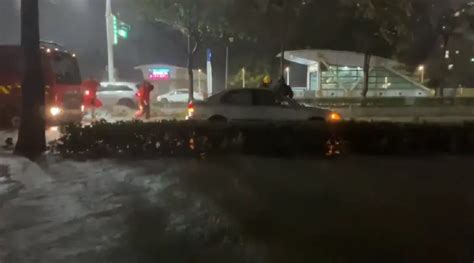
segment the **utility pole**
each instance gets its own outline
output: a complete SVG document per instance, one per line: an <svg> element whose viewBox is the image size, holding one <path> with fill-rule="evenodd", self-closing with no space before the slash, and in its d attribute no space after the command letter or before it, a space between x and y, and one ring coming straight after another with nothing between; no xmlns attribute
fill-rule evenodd
<svg viewBox="0 0 474 263"><path fill-rule="evenodd" d="M418 68L419 73L420 71L421 77L421 83L423 86L424 82L424 79L425 69L424 65L420 65Z"/></svg>
<svg viewBox="0 0 474 263"><path fill-rule="evenodd" d="M107 44L108 66L108 78L109 82L115 82L115 75L114 54L114 41L115 35L114 37L113 19L114 21L111 4L111 0L106 0L106 22L107 40Z"/></svg>
<svg viewBox="0 0 474 263"><path fill-rule="evenodd" d="M234 39L235 38L231 37L228 39L229 41L226 46L226 55L225 72L225 90L229 89L228 88L228 80L229 62L229 47L232 42L233 44Z"/></svg>
<svg viewBox="0 0 474 263"><path fill-rule="evenodd" d="M228 75L229 59L229 47L227 44L226 49L226 53L225 70L225 90L229 89L228 88Z"/></svg>

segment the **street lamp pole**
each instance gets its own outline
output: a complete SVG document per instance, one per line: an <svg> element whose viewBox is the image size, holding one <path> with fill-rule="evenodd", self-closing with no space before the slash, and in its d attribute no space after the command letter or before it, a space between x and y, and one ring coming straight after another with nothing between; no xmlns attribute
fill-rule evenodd
<svg viewBox="0 0 474 263"><path fill-rule="evenodd" d="M229 41L226 46L226 54L225 71L225 90L229 89L228 88L228 78L229 72L228 74L229 68L229 46L232 42L233 43L234 38L232 37L231 37L228 39Z"/></svg>
<svg viewBox="0 0 474 263"><path fill-rule="evenodd" d="M287 66L285 70L286 72L286 77L287 85L290 85L290 68L288 67Z"/></svg>
<svg viewBox="0 0 474 263"><path fill-rule="evenodd" d="M107 67L109 83L110 82L115 82L115 78L114 53L114 42L113 21L113 15L111 5L111 0L106 0L106 21L107 41L107 45L108 65L108 69Z"/></svg>
<svg viewBox="0 0 474 263"><path fill-rule="evenodd" d="M244 66L242 69L242 87L245 88L246 86L246 71Z"/></svg>
<svg viewBox="0 0 474 263"><path fill-rule="evenodd" d="M421 84L425 83L424 82L424 79L425 67L422 65L418 67L419 72L420 70L421 78Z"/></svg>
<svg viewBox="0 0 474 263"><path fill-rule="evenodd" d="M229 59L229 45L227 45L226 48L226 54L225 71L225 90L229 89L228 88L228 75Z"/></svg>

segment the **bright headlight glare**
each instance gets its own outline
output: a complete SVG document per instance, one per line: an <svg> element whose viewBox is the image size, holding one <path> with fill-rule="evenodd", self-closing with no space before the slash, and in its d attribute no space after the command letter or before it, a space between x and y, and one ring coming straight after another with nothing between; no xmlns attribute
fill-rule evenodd
<svg viewBox="0 0 474 263"><path fill-rule="evenodd" d="M61 114L62 111L61 108L57 107L51 107L50 110L51 115L54 116L59 116L57 115Z"/></svg>

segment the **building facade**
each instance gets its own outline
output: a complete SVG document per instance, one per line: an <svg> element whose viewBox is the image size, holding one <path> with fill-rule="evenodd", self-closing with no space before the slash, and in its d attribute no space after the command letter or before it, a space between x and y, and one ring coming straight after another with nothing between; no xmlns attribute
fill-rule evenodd
<svg viewBox="0 0 474 263"><path fill-rule="evenodd" d="M364 59L364 55L359 53L343 51L325 50L297 50L285 52L284 56L287 61L307 66L307 84L303 92L298 92L299 96L310 97L360 97L364 84L364 74L363 69ZM434 91L422 85L419 80L410 77L408 73L403 71L404 65L392 60L374 56L372 56L370 65L368 97L426 97L434 95Z"/></svg>
<svg viewBox="0 0 474 263"><path fill-rule="evenodd" d="M154 92L158 95L166 93L173 90L183 89L187 89L189 86L189 80L187 68L179 67L170 65L162 64L152 64L148 65L141 65L134 68L142 72L144 80L146 80L153 84L156 88ZM193 70L194 82L194 86L195 92L203 94L207 93L207 75L200 70Z"/></svg>

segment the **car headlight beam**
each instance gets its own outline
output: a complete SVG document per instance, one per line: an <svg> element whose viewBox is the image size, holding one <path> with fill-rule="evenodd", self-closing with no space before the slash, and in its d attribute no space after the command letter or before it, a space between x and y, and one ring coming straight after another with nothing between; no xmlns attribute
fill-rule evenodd
<svg viewBox="0 0 474 263"><path fill-rule="evenodd" d="M61 114L62 113L62 109L58 107L51 107L50 110L51 115L54 117L55 117Z"/></svg>

